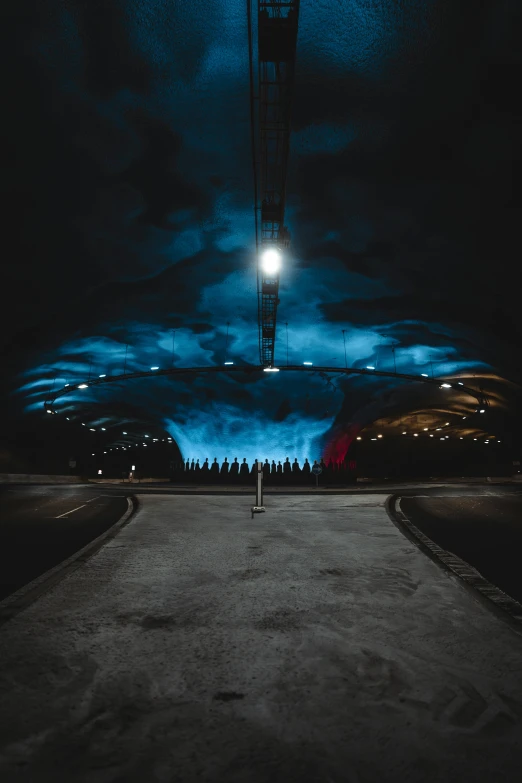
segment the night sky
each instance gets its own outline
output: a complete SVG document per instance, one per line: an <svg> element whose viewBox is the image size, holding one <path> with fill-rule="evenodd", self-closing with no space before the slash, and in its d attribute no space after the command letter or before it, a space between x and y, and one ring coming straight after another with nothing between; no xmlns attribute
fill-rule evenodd
<svg viewBox="0 0 522 783"><path fill-rule="evenodd" d="M49 390L105 373L122 372L127 348L127 371L171 366L173 342L176 367L259 363L249 104L246 0L19 0L3 10L7 87L4 91L4 238L0 343L2 355L5 433L29 421L36 434ZM393 370L393 345L398 372L431 373L430 356L435 374L483 385L510 428L518 426L516 398L522 381L520 307L521 148L522 6L518 0L465 3L454 0L301 0L288 184L287 223L293 240L281 274L276 362L286 364L287 343L290 363L344 366L343 328L349 366ZM446 414L473 401L392 379L355 376L245 373L139 380L71 394L56 404L59 416L107 430L107 443L122 443L121 431L152 432L175 438L185 458L316 458L347 432L350 438L381 416L403 417L432 408Z"/></svg>

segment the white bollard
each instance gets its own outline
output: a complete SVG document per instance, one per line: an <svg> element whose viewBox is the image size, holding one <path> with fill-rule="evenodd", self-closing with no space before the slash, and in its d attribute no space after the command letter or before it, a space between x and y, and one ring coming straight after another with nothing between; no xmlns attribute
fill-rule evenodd
<svg viewBox="0 0 522 783"><path fill-rule="evenodd" d="M256 505L251 508L252 520L255 513L261 513L266 511L263 505L263 466L262 462L258 461L257 463L256 482Z"/></svg>

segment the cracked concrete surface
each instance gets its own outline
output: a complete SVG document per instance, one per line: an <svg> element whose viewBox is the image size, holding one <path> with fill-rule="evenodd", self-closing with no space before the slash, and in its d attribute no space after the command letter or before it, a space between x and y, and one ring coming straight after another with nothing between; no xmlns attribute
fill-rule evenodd
<svg viewBox="0 0 522 783"><path fill-rule="evenodd" d="M272 496L264 513L251 520L249 498L145 495L136 518L88 562L2 628L0 635L0 778L7 782L129 783L187 781L363 783L392 782L518 781L522 759L522 638L405 539L385 514L383 495L315 497Z"/></svg>

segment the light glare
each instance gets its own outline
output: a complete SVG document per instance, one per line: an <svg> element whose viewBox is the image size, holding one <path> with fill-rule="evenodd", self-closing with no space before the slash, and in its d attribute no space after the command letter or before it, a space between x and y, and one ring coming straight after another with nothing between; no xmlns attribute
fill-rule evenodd
<svg viewBox="0 0 522 783"><path fill-rule="evenodd" d="M280 269L281 259L281 254L277 249L273 248L264 251L261 257L261 263L263 271L268 275L276 275Z"/></svg>

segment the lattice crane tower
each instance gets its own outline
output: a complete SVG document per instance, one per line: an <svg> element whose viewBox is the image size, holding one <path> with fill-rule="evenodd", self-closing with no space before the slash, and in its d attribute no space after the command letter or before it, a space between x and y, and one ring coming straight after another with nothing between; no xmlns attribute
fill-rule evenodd
<svg viewBox="0 0 522 783"><path fill-rule="evenodd" d="M258 314L260 357L262 366L273 366L276 331L277 307L279 303L279 263L289 245L289 233L284 224L288 154L289 156L290 115L293 92L299 11L299 0L258 0L258 119L257 123L260 213L256 237L258 253Z"/></svg>

